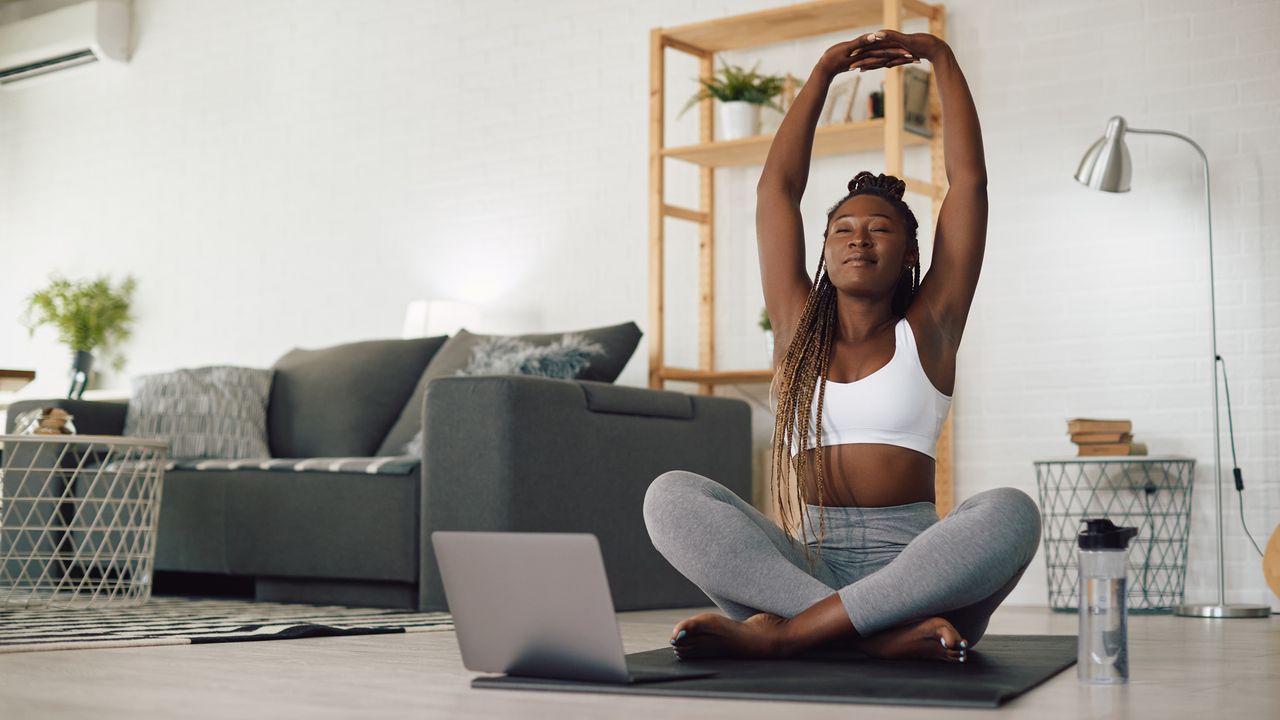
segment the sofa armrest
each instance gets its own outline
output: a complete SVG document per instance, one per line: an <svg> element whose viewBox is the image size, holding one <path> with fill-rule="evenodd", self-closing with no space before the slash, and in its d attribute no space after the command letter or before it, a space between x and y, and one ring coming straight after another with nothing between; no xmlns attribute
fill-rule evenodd
<svg viewBox="0 0 1280 720"><path fill-rule="evenodd" d="M751 501L750 408L744 401L598 383L525 376L440 377L430 383L425 404L421 507L420 608L438 611L447 607L429 534L436 530L591 532L599 539L616 610L710 604L708 599L653 548L643 518L643 499L650 483L665 471L679 469L704 474Z"/></svg>
<svg viewBox="0 0 1280 720"><path fill-rule="evenodd" d="M61 408L72 415L77 434L86 435L123 435L128 406L126 402L111 402L65 399L25 400L15 402L8 407L5 424L5 433L12 435L18 415L30 410L51 407Z"/></svg>

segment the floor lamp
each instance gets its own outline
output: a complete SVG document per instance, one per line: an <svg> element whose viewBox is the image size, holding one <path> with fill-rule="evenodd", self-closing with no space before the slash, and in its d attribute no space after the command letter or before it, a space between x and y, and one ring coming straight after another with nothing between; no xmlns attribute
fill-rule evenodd
<svg viewBox="0 0 1280 720"><path fill-rule="evenodd" d="M1216 320L1208 159L1201 147L1188 137L1170 131L1130 128L1122 117L1114 116L1109 120L1104 137L1094 143L1085 154L1075 175L1075 179L1090 188L1110 192L1129 192L1130 158L1124 139L1125 132L1168 135L1179 138L1191 144L1198 152L1204 164L1206 215L1209 232L1209 250L1211 321L1213 352L1211 366L1213 370L1213 419L1215 462L1215 471L1217 482L1216 504L1218 568L1218 602L1214 604L1183 604L1175 607L1174 614L1186 616L1224 618L1247 617L1270 617L1270 607L1265 605L1225 604L1224 579L1222 488L1217 371Z"/></svg>

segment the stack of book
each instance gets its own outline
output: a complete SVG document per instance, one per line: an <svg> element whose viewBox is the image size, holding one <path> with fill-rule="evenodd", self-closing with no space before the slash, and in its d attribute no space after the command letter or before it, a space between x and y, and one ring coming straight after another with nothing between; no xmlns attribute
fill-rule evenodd
<svg viewBox="0 0 1280 720"><path fill-rule="evenodd" d="M1125 419L1097 419L1075 418L1068 420L1068 432L1072 442L1076 444L1078 449L1077 457L1096 456L1147 455L1147 447L1145 443L1132 441L1132 421Z"/></svg>

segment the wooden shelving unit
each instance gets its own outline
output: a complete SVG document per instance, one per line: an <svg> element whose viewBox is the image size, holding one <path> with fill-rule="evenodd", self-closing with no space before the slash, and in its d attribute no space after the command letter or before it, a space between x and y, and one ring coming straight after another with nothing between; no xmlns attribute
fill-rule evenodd
<svg viewBox="0 0 1280 720"><path fill-rule="evenodd" d="M699 142L693 145L665 148L665 52L669 49L697 57L701 78L714 76L714 57L717 52L756 47L844 30L851 36L881 28L901 30L904 20L927 18L930 33L945 39L945 6L913 0L820 0L676 27L651 29L649 315L649 386L661 390L667 381L695 382L702 394L712 394L716 385L771 382L773 370L715 370L714 169L763 165L773 136L763 135L731 141L714 140L714 99L699 102ZM905 130L902 67L884 69L884 118L818 127L814 133L813 158L883 149L885 172L905 179L908 192L930 198L934 228L946 190L941 124L941 109L935 85L930 83L929 127L934 131L930 138ZM664 221L668 216L697 224L699 228L699 340L697 369L666 366L664 338L665 242ZM668 158L691 163L699 167L699 202L695 208L668 203L665 198L665 162ZM951 417L947 417L937 448L937 504L940 515L948 513L952 502ZM928 180L903 176L904 148L929 144L931 152L931 176Z"/></svg>

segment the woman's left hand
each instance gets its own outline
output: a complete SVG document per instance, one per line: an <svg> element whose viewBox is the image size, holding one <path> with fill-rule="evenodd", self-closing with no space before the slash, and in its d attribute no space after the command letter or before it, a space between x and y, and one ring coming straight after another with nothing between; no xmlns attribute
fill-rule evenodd
<svg viewBox="0 0 1280 720"><path fill-rule="evenodd" d="M917 62L923 59L932 61L947 46L943 40L929 33L916 33L906 34L890 29L881 29L871 34L878 38L851 53L849 69L861 71L884 67L890 67Z"/></svg>

